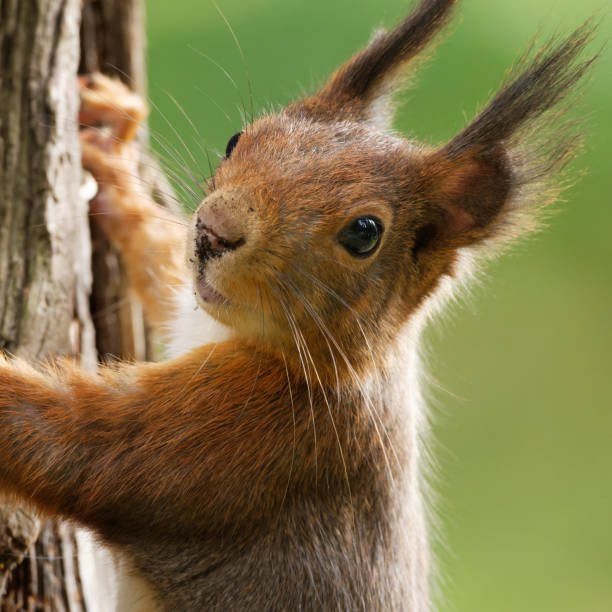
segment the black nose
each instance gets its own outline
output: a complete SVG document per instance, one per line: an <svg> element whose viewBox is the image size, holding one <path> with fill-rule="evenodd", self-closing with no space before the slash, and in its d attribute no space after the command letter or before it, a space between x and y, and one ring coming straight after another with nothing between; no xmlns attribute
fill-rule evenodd
<svg viewBox="0 0 612 612"><path fill-rule="evenodd" d="M231 241L226 239L219 235L211 228L207 226L198 218L196 222L196 228L197 234L195 248L196 253L201 263L204 263L210 259L219 257L227 252L235 250L244 244L245 240L241 238Z"/></svg>

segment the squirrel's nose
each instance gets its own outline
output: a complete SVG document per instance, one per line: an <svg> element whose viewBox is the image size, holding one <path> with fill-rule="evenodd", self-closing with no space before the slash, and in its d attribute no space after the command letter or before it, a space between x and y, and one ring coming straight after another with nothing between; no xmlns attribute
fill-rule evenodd
<svg viewBox="0 0 612 612"><path fill-rule="evenodd" d="M215 223L215 219L216 215L203 215L198 213L196 220L196 254L202 263L210 259L219 257L227 252L235 250L244 244L245 240L243 236L236 235L236 232L230 230L226 223Z"/></svg>

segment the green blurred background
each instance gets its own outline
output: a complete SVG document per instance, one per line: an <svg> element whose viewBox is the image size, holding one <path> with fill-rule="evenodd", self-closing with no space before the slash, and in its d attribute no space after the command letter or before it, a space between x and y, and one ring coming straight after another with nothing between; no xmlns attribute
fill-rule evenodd
<svg viewBox="0 0 612 612"><path fill-rule="evenodd" d="M487 275L464 305L456 308L428 332L430 370L436 380L433 405L442 541L438 547L441 584L440 609L461 612L571 611L612 612L612 196L612 50L607 49L594 72L581 108L588 116L588 148L574 166L574 176L581 177L545 231L487 269ZM594 51L612 37L611 0L514 0L510 1L464 0L457 19L432 59L419 73L418 87L408 93L396 125L406 134L433 144L452 137L495 89L516 57L535 36L544 41L556 30L568 31L597 11L604 21ZM202 146L221 152L230 136L241 128L241 104L249 105L244 66L237 47L225 23L209 0L147 0L150 94L155 105L150 122L155 132L182 151L182 138L204 170L207 166ZM367 41L375 26L391 25L408 10L409 0L217 0L241 43L252 85L256 110L281 105L321 83L330 72ZM206 55L222 66L237 84L237 88ZM190 125L172 99L177 100L194 125Z"/></svg>

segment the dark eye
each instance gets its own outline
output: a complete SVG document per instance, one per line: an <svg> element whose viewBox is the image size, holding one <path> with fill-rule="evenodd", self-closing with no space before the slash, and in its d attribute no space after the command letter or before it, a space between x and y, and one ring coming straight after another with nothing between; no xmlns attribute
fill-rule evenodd
<svg viewBox="0 0 612 612"><path fill-rule="evenodd" d="M229 140L226 146L225 157L228 159L236 146L243 132L242 131L233 135Z"/></svg>
<svg viewBox="0 0 612 612"><path fill-rule="evenodd" d="M365 216L356 219L340 232L339 237L339 241L349 253L355 257L364 258L370 255L375 251L379 244L383 233L383 226L381 221L375 217Z"/></svg>

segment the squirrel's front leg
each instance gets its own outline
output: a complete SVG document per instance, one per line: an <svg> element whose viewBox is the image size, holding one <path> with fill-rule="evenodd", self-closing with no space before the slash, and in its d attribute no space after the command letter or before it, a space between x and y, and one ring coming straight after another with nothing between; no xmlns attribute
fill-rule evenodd
<svg viewBox="0 0 612 612"><path fill-rule="evenodd" d="M20 360L1 359L0 366L0 491L14 492L47 513L69 517L96 530L109 539L118 538L116 529L166 529L185 520L198 521L203 529L250 514L250 504L276 492L267 485L274 480L287 478L285 471L293 449L295 424L287 408L282 381L287 379L282 365L267 357L229 343L199 349L181 358L158 364L145 364L103 369L99 375L90 375L67 363L38 372Z"/></svg>
<svg viewBox="0 0 612 612"><path fill-rule="evenodd" d="M90 204L90 213L109 238L119 249L132 287L143 304L147 318L152 325L163 328L173 316L176 289L188 282L189 277L185 260L187 225L185 220L175 216L153 201L139 174L137 149L132 142L139 124L147 117L147 107L138 96L117 80L96 74L80 78L81 109L79 114L83 167L92 173L98 184L98 193Z"/></svg>

